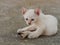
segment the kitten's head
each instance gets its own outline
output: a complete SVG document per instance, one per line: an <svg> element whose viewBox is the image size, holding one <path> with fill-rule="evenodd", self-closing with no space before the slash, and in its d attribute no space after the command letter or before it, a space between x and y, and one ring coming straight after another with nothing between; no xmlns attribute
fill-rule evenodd
<svg viewBox="0 0 60 45"><path fill-rule="evenodd" d="M22 13L27 24L28 25L30 25L36 22L37 21L40 14L40 9L39 8L35 9L30 9L22 8Z"/></svg>

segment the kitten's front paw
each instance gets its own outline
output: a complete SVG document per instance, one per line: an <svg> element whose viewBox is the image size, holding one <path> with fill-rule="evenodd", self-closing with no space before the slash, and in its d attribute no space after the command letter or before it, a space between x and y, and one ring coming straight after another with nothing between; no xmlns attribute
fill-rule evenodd
<svg viewBox="0 0 60 45"><path fill-rule="evenodd" d="M32 33L28 35L28 38L32 39L33 38L38 38L39 36L37 33L33 32Z"/></svg>
<svg viewBox="0 0 60 45"><path fill-rule="evenodd" d="M23 30L22 29L18 29L17 32L18 33L23 32Z"/></svg>
<svg viewBox="0 0 60 45"><path fill-rule="evenodd" d="M21 39L23 39L27 37L30 31L25 31L18 34L19 35Z"/></svg>
<svg viewBox="0 0 60 45"><path fill-rule="evenodd" d="M22 29L18 29L17 32L18 35L20 35L24 32L23 31Z"/></svg>
<svg viewBox="0 0 60 45"><path fill-rule="evenodd" d="M19 36L23 39L26 37L27 37L28 34L24 32Z"/></svg>

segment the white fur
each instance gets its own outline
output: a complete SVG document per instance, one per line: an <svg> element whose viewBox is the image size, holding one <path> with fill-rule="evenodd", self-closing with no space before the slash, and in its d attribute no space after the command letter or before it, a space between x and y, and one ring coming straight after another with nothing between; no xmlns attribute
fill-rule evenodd
<svg viewBox="0 0 60 45"><path fill-rule="evenodd" d="M58 26L58 23L56 17L55 17L51 15L47 15L43 14L41 10L40 11L40 15L39 16L34 13L34 9L29 9L29 11L28 9L24 15L23 14L24 18L24 19L29 18L29 20L27 21L25 20L28 25L28 22L30 22L30 19L33 18L36 20L32 22L31 21L31 25L22 29L20 29L16 32L19 32L31 30L35 29L37 30L33 32L29 32L28 38L36 38L40 36L41 35L48 35L49 36L57 33L58 29L57 24Z"/></svg>

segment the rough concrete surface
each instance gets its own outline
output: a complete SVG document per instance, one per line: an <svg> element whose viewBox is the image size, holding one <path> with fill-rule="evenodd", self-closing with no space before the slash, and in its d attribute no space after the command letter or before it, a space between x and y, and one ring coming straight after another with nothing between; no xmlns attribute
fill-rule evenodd
<svg viewBox="0 0 60 45"><path fill-rule="evenodd" d="M60 0L0 0L0 45L60 45ZM53 36L47 37L49 36L40 36L39 38L35 39L25 39L21 40L18 36L17 38L17 34L16 31L20 28L27 26L26 25L21 14L21 8L23 7L30 8L34 8L38 7L42 9L40 10L44 11L42 12L46 14L51 14L55 16L58 20L59 22L58 26L58 30L59 30L57 34Z"/></svg>

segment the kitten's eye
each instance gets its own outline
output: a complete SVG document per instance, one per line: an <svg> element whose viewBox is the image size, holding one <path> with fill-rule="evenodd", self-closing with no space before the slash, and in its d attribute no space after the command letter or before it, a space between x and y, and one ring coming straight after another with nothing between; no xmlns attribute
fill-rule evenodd
<svg viewBox="0 0 60 45"><path fill-rule="evenodd" d="M34 21L34 19L31 19L31 21Z"/></svg>
<svg viewBox="0 0 60 45"><path fill-rule="evenodd" d="M28 20L28 18L25 19Z"/></svg>

